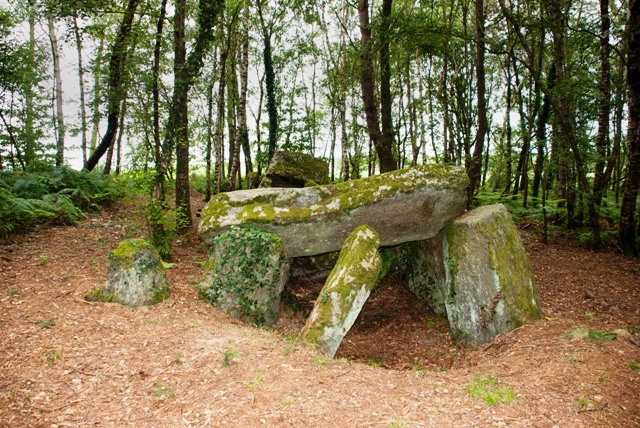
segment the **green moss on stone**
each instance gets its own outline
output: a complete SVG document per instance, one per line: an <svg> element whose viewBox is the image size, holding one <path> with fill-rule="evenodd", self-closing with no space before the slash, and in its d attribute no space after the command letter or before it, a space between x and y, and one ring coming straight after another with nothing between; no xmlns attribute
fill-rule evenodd
<svg viewBox="0 0 640 428"><path fill-rule="evenodd" d="M212 227L217 228L221 225L219 219L228 214L230 197L225 193L219 193L210 200L201 211L201 222L204 224L210 224Z"/></svg>
<svg viewBox="0 0 640 428"><path fill-rule="evenodd" d="M167 287L164 288L159 290L153 290L151 302L152 306L163 301L169 298L170 296L170 289Z"/></svg>
<svg viewBox="0 0 640 428"><path fill-rule="evenodd" d="M137 255L141 249L150 250L155 252L155 248L145 240L140 238L125 240L120 243L117 248L110 253L108 257L112 264L121 268L130 268L133 264Z"/></svg>
<svg viewBox="0 0 640 428"><path fill-rule="evenodd" d="M231 209L236 209L235 218L243 224L276 222L278 224L288 224L306 221L312 217L328 221L338 220L349 212L360 207L372 205L397 194L409 194L421 187L428 186L433 188L437 183L443 190L467 186L468 179L464 173L456 171L445 165L427 165L405 169L361 179L321 186L314 186L319 192L318 199L309 205L300 206L276 193L261 195L242 203L232 202L227 194L216 195L201 212L201 222L209 230L219 229L221 219L229 215ZM286 212L275 208L288 209Z"/></svg>
<svg viewBox="0 0 640 428"><path fill-rule="evenodd" d="M283 252L281 239L276 235L268 233L251 226L241 228L234 227L215 238L211 256L198 289L198 296L233 316L258 325L273 323L277 318L277 309L279 302L282 283L287 278L281 278L283 268L288 274L288 267L283 267L287 262Z"/></svg>
<svg viewBox="0 0 640 428"><path fill-rule="evenodd" d="M115 293L111 292L112 293L105 293L102 287L97 289L84 295L84 300L90 302L96 302L111 303L114 301Z"/></svg>
<svg viewBox="0 0 640 428"><path fill-rule="evenodd" d="M304 153L288 151L280 151L275 154L274 159L267 172L268 175L275 175L291 179L303 183L309 179L318 182L326 182L328 177L329 168L327 162Z"/></svg>
<svg viewBox="0 0 640 428"><path fill-rule="evenodd" d="M320 344L325 338L326 330L342 325L349 314L356 297L364 285L367 294L374 287L381 268L381 259L378 252L379 238L377 233L367 225L362 225L352 232L346 239L335 266L317 300L310 320L312 324L305 327L303 334L306 341L313 344Z"/></svg>

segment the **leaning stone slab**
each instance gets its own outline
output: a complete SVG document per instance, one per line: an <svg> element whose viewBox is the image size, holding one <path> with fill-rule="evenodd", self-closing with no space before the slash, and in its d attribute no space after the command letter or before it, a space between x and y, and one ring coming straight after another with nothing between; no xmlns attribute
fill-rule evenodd
<svg viewBox="0 0 640 428"><path fill-rule="evenodd" d="M211 243L214 237L235 225L254 224L281 237L288 257L310 256L339 250L350 231L363 224L368 224L378 232L383 246L391 246L410 241L432 238L452 219L464 211L468 179L463 169L441 165L429 165L400 170L359 180L354 180L336 184L295 189L291 188L274 188L245 190L218 194L202 209L199 235L206 243Z"/></svg>
<svg viewBox="0 0 640 428"><path fill-rule="evenodd" d="M301 188L310 182L318 184L328 184L330 180L329 177L329 164L325 161L304 153L289 151L279 151L275 152L266 172L265 179L261 182L260 187L268 187Z"/></svg>
<svg viewBox="0 0 640 428"><path fill-rule="evenodd" d="M334 356L342 340L352 326L356 319L376 282L381 266L381 260L378 253L379 237L375 230L366 225L362 225L352 232L345 241L338 260L327 281L320 293L301 333L301 337L307 342L318 346L320 351L330 357Z"/></svg>
<svg viewBox="0 0 640 428"><path fill-rule="evenodd" d="M132 239L123 241L108 255L109 263L106 283L98 289L84 296L85 300L118 303L129 306L145 306L152 305L164 300L170 296L170 291L166 281L165 271L160 257L154 246L142 239Z"/></svg>
<svg viewBox="0 0 640 428"><path fill-rule="evenodd" d="M529 260L508 210L500 204L476 208L451 222L440 238L441 253L435 240L413 247L423 253L416 256L415 260L428 260L421 270L424 287L421 294L419 283L415 282L409 285L417 295L427 296L437 312L445 308L454 338L477 344L492 341L496 335L509 332L522 325L528 320L540 318L541 312L538 304L534 276ZM414 275L417 269L413 265L410 270Z"/></svg>
<svg viewBox="0 0 640 428"><path fill-rule="evenodd" d="M242 228L234 227L214 239L211 255L199 287L199 296L231 316L251 324L271 326L277 320L280 304L280 297L289 277L289 264L283 249L281 240L278 236L249 226Z"/></svg>

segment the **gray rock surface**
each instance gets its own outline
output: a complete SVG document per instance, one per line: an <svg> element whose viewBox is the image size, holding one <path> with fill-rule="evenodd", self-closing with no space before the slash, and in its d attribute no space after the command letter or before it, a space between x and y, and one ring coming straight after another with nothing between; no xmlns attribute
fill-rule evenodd
<svg viewBox="0 0 640 428"><path fill-rule="evenodd" d="M199 286L199 296L228 314L247 323L270 326L277 320L280 304L280 296L289 277L289 263L283 251L282 242L278 236L252 227L238 228L234 227L217 237L214 241L209 261Z"/></svg>
<svg viewBox="0 0 640 428"><path fill-rule="evenodd" d="M202 209L199 235L206 243L211 243L214 237L235 225L254 224L265 230L281 236L287 257L311 256L339 250L349 233L361 224L368 224L379 233L381 245L390 246L433 237L452 219L464 211L466 190L468 179L463 169L441 165L430 165L395 171L363 179L330 185L296 189L274 188L245 190L218 194Z"/></svg>
<svg viewBox="0 0 640 428"><path fill-rule="evenodd" d="M537 300L534 275L530 263L510 214L502 204L480 207L466 213L452 221L438 237L424 243L414 244L416 252L410 268L410 287L415 294L429 302L438 313L446 310L452 333L455 338L477 344L491 341L499 334L507 333L521 326L528 320L540 318L541 313Z"/></svg>
<svg viewBox="0 0 640 428"><path fill-rule="evenodd" d="M329 164L325 161L304 153L289 151L278 151L275 152L266 172L265 178L260 185L261 188L267 187L288 188L302 188L309 182L320 184L327 184L330 182L329 177Z"/></svg>
<svg viewBox="0 0 640 428"><path fill-rule="evenodd" d="M85 300L118 303L129 306L153 305L169 297L170 293L161 259L155 248L149 243L141 238L122 241L115 250L108 255L109 263L106 283L98 289L85 295Z"/></svg>
<svg viewBox="0 0 640 428"><path fill-rule="evenodd" d="M301 333L301 337L308 343L318 346L319 350L330 357L334 356L342 340L355 321L377 280L381 265L380 257L378 253L379 241L378 233L365 224L356 229L347 237L336 264L320 293Z"/></svg>

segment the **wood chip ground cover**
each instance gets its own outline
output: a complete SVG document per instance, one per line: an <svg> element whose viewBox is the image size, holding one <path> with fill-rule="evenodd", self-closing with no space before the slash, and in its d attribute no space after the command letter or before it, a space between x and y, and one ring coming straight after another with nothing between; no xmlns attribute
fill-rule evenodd
<svg viewBox="0 0 640 428"><path fill-rule="evenodd" d="M121 201L73 227L52 227L0 242L0 427L204 427L208 426L375 427L403 426L410 427L510 426L547 427L640 426L640 375L629 363L640 362L640 348L623 338L598 344L586 339L569 339L565 333L576 326L605 332L625 327L640 342L640 262L611 253L594 253L563 242L545 245L529 238L527 246L537 278L539 295L545 314L544 318L479 348L457 346L446 333L446 322L430 314L407 293L401 281L394 281L372 297L333 361L300 345L294 337L302 316L287 314L274 331L256 329L233 320L197 298L196 285L207 250L192 234L174 246L176 266L167 272L173 297L151 308L135 308L83 302L82 296L104 282L106 256L122 238L145 236L138 205ZM493 377L516 393L512 403L492 406L470 396L465 390L478 376ZM311 301L314 285L298 283L297 294Z"/></svg>

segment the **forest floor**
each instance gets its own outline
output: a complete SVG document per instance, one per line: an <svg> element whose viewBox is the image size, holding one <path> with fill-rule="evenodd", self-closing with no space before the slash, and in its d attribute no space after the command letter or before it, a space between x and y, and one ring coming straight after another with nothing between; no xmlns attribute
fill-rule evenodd
<svg viewBox="0 0 640 428"><path fill-rule="evenodd" d="M106 256L122 238L145 236L140 200L121 200L75 226L50 226L0 242L0 427L223 427L444 427L499 426L548 427L640 426L640 261L609 252L593 252L579 247L564 238L544 246L532 232L524 237L534 270L544 317L485 345L474 347L458 345L449 336L446 320L431 314L408 293L401 280L389 280L371 297L335 359L329 359L304 346L295 339L304 319L305 303L299 312L286 312L272 331L244 325L198 299L196 286L208 249L192 234L174 244L174 267L167 272L173 296L156 306L134 308L83 301L83 295L99 287L106 277ZM481 386L481 379L490 379L515 396L510 403L491 405L468 394L469 385ZM310 302L319 285L296 281L290 291L302 302ZM632 337L601 335L619 329L627 329ZM579 335L591 330L592 338ZM194 206L202 203L194 194Z"/></svg>

